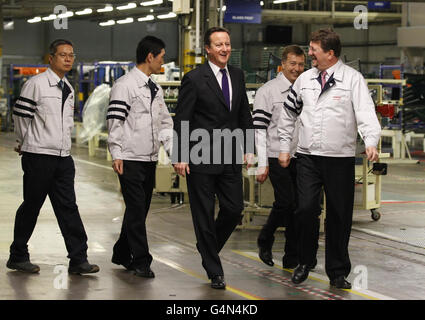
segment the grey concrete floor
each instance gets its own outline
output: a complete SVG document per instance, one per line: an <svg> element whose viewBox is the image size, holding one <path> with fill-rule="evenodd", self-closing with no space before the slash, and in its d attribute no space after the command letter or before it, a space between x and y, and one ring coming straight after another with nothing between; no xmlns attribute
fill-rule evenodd
<svg viewBox="0 0 425 320"><path fill-rule="evenodd" d="M124 208L116 177L103 153L99 151L96 157L88 157L87 148L73 147L73 155L76 166L76 184L77 203L88 235L89 261L98 264L102 270L98 273L86 276L68 276L66 270L68 263L67 255L61 234L48 199L42 209L34 232L29 244L32 262L39 264L41 268L40 274L25 274L7 269L6 264L12 239L15 212L22 200L22 172L18 155L13 150L15 136L11 133L0 133L0 300L50 299L55 300L101 300L105 299L122 300L352 300L425 299L425 166L423 162L414 165L390 164L388 175L382 179L383 201L380 210L382 217L379 221L372 221L369 211L355 210L350 246L352 269L349 279L353 286L353 290L339 290L330 287L324 269L324 234L320 235L320 246L318 254L318 265L302 285L294 285L290 280L292 270L281 268L281 262L284 237L282 232L278 232L273 250L275 267L268 267L258 259L256 241L258 230L235 230L221 254L227 286L223 291L211 289L195 246L195 237L188 203L178 206L171 206L169 197L155 194L147 221L149 245L154 258L152 268L157 276L153 279L139 278L110 262L112 247L119 234ZM254 224L261 225L266 217L255 217Z"/></svg>

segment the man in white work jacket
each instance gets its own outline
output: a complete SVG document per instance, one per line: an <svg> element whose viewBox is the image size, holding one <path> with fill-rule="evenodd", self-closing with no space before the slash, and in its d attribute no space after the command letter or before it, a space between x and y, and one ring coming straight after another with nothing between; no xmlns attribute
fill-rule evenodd
<svg viewBox="0 0 425 320"><path fill-rule="evenodd" d="M297 151L297 186L299 205L295 216L299 227L299 264L292 275L292 281L297 284L302 282L308 277L309 267L314 258L314 224L316 220L316 213L320 208L320 195L323 186L326 196L326 248L325 269L331 285L337 288L348 289L352 286L347 280L351 267L348 250L352 221L354 194L355 155L357 132L359 131L365 143L367 160L375 162L378 158L377 145L379 141L381 129L375 112L375 108L365 81L360 73L342 62L339 58L341 51L341 43L338 35L332 29L321 29L311 33L309 55L312 59L312 68L301 75L295 82L284 104L279 125L280 143L279 161L284 168L290 164L290 147L296 120L299 116L300 121Z"/></svg>
<svg viewBox="0 0 425 320"><path fill-rule="evenodd" d="M149 210L155 179L155 173L160 143L164 145L165 150L170 156L173 133L173 122L165 103L162 88L151 79L150 75L160 73L161 67L164 63L165 45L163 41L153 36L147 36L139 42L136 53L137 59L137 65L128 73L117 80L112 89L107 113L108 137L108 146L113 159L113 169L118 175L124 200L126 206L120 236L113 249L112 262L133 271L138 276L152 279L155 275L150 267L152 260L148 245L145 222Z"/></svg>
<svg viewBox="0 0 425 320"><path fill-rule="evenodd" d="M293 218L296 205L296 158L294 158L298 141L296 128L292 141L290 153L293 158L288 168L282 168L278 162L280 147L278 132L278 124L283 107L283 103L287 96L293 83L304 72L305 56L303 49L296 45L291 45L284 48L282 55L282 71L273 79L269 81L257 90L254 101L253 116L258 164L256 180L260 183L264 183L269 175L274 193L274 202L266 223L262 228L257 239L260 259L269 266L274 266L272 251L274 240L274 234L278 227L285 226L285 240L284 255L282 259L283 268L295 268L298 264L296 231ZM316 239L319 235L319 219L317 219ZM310 266L311 269L315 267L317 261L315 259Z"/></svg>
<svg viewBox="0 0 425 320"><path fill-rule="evenodd" d="M99 266L87 263L87 236L77 207L74 186L75 168L73 160L70 154L71 146L71 133L73 129L74 103L74 90L64 75L71 70L75 57L72 44L69 40L59 39L51 42L49 60L50 66L45 72L35 76L26 81L13 109L13 116L18 145L15 150L22 156L22 167L24 172L23 183L23 191L24 201L18 209L16 214L14 232L14 239L10 249L10 257L7 263L7 267L14 270L31 273L36 273L40 270L39 266L31 263L27 244L35 227L38 214L48 194L63 236L70 261L68 271L72 274L94 273L99 271Z"/></svg>

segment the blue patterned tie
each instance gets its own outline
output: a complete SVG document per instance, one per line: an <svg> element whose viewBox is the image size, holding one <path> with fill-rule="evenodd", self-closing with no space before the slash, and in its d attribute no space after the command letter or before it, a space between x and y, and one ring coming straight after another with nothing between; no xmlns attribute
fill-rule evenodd
<svg viewBox="0 0 425 320"><path fill-rule="evenodd" d="M231 106L230 105L230 99L229 84L226 69L220 69L220 70L222 73L222 90L224 97L226 103L230 111Z"/></svg>

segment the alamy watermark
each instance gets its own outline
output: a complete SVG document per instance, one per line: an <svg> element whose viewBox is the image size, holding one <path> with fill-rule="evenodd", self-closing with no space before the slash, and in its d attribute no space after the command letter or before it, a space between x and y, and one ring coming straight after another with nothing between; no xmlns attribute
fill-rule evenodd
<svg viewBox="0 0 425 320"><path fill-rule="evenodd" d="M53 22L53 24L54 28L58 30L61 29L68 29L68 11L66 6L62 5L58 5L54 7L54 12L53 12L56 16L56 17Z"/></svg>
<svg viewBox="0 0 425 320"><path fill-rule="evenodd" d="M254 154L255 150L255 129L249 129L243 130L239 128L232 130L227 128L223 129L216 129L208 130L204 128L197 128L190 132L189 121L181 121L181 129L179 133L173 130L173 150L171 159L172 163L182 162L196 164L244 164L244 154Z"/></svg>
<svg viewBox="0 0 425 320"><path fill-rule="evenodd" d="M58 290L64 290L68 289L68 272L66 266L62 265L56 265L54 268L53 273L58 274L54 279L53 283L53 287Z"/></svg>
<svg viewBox="0 0 425 320"><path fill-rule="evenodd" d="M354 27L356 30L367 29L368 29L368 9L366 6L362 5L356 5L353 12L358 13L359 13L355 19L354 20Z"/></svg>
<svg viewBox="0 0 425 320"><path fill-rule="evenodd" d="M359 274L354 278L353 287L355 289L360 290L367 290L368 288L368 270L366 266L362 265L358 265L353 269L354 274Z"/></svg>

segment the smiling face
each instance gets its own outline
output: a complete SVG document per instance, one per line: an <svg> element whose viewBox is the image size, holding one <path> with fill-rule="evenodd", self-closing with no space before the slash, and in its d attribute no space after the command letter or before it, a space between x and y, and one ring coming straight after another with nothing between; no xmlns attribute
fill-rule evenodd
<svg viewBox="0 0 425 320"><path fill-rule="evenodd" d="M208 60L221 68L225 68L226 65L230 57L231 51L231 46L229 34L226 32L215 32L210 35L210 44L205 46L208 56Z"/></svg>
<svg viewBox="0 0 425 320"><path fill-rule="evenodd" d="M52 70L61 78L68 72L71 70L75 59L73 48L71 45L65 44L57 46L55 54L49 56L49 62Z"/></svg>
<svg viewBox="0 0 425 320"><path fill-rule="evenodd" d="M337 62L338 58L335 57L333 49L326 52L322 49L320 42L310 42L310 44L308 54L312 59L312 66L317 68L320 72L321 71L325 70Z"/></svg>
<svg viewBox="0 0 425 320"><path fill-rule="evenodd" d="M293 53L289 53L285 61L282 61L282 71L285 77L292 83L298 78L300 74L304 71L305 59L304 55L296 55Z"/></svg>

